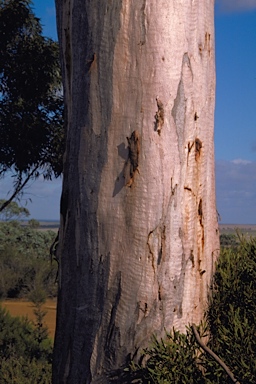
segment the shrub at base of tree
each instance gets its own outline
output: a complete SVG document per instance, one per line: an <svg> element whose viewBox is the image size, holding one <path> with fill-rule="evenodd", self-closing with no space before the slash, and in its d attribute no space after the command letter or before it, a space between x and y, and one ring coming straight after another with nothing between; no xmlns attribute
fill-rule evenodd
<svg viewBox="0 0 256 384"><path fill-rule="evenodd" d="M4 309L0 307L0 384L51 384L52 343L51 340L46 337L39 341L36 337L38 332L31 322L26 318L13 317Z"/></svg>
<svg viewBox="0 0 256 384"><path fill-rule="evenodd" d="M240 242L239 247L223 250L219 260L214 278L212 290L212 295L207 316L210 334L211 335L209 345L226 363L231 369L241 384L256 384L256 378L256 313L256 238L252 238L248 240L240 236Z"/></svg>
<svg viewBox="0 0 256 384"><path fill-rule="evenodd" d="M222 361L232 374L233 379L230 378L216 360L202 349L196 341L191 328L187 328L187 333L183 334L175 330L166 334L166 338L162 340L153 339L152 346L145 350L142 356L142 362L138 365L132 363L129 367L119 373L119 377L113 376L110 381L117 383L158 384L170 383L199 384L231 384L235 382L241 384L256 384L256 324L255 320L256 316L256 238L247 240L239 235L240 243L228 248L223 248L220 255L213 280L209 305L206 315L207 323L199 327L202 337L207 336L208 346Z"/></svg>

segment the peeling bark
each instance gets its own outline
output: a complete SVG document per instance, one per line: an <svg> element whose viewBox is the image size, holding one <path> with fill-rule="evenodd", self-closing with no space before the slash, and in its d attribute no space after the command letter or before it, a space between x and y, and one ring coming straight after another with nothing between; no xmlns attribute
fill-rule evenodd
<svg viewBox="0 0 256 384"><path fill-rule="evenodd" d="M214 1L120 0L82 0L56 0L59 39L61 44L67 131L61 211L58 257L60 261L57 324L54 352L53 383L108 383L108 374L118 369L130 358L137 358L140 350L148 344L152 333L162 337L165 330L174 326L183 331L188 323L199 322L205 310L209 285L218 249L218 228L215 201L213 131L215 92L214 35L213 19Z"/></svg>

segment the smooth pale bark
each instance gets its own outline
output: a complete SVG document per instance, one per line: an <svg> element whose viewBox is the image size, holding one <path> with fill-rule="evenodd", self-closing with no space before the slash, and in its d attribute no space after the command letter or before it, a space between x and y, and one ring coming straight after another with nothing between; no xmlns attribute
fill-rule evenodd
<svg viewBox="0 0 256 384"><path fill-rule="evenodd" d="M152 334L164 335L164 330L173 327L183 330L187 324L201 321L206 305L208 290L219 246L215 196L213 132L215 93L214 16L214 0L209 0L56 0L58 25L62 56L67 125L67 145L65 157L63 189L61 203L60 260L58 308L54 358L54 383L109 383L108 373L121 367L127 359L137 357L139 349L148 345Z"/></svg>

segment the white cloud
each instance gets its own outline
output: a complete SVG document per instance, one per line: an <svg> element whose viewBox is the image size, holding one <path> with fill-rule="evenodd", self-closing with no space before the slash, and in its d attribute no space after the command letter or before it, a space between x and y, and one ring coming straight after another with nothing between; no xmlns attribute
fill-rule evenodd
<svg viewBox="0 0 256 384"><path fill-rule="evenodd" d="M222 11L226 12L245 11L256 10L256 0L216 0L216 4L219 8Z"/></svg>
<svg viewBox="0 0 256 384"><path fill-rule="evenodd" d="M246 165L252 163L251 161L238 158L239 159L235 159L231 161L233 164L240 165Z"/></svg>

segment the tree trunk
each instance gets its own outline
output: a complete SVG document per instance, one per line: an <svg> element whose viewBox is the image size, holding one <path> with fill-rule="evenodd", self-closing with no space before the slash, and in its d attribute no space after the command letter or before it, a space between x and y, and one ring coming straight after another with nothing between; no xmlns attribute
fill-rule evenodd
<svg viewBox="0 0 256 384"><path fill-rule="evenodd" d="M108 373L121 367L128 359L137 357L139 349L148 345L151 335L164 336L164 330L173 327L183 330L187 324L201 321L206 306L208 290L219 246L215 196L213 132L215 93L214 16L214 0L121 0L64 0L56 0L58 27L61 47L66 109L67 139L61 207L59 291L55 345L53 383L109 383Z"/></svg>

